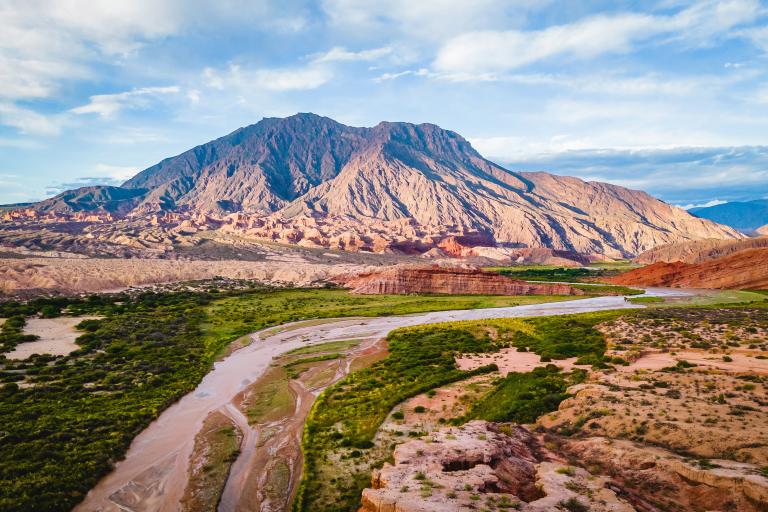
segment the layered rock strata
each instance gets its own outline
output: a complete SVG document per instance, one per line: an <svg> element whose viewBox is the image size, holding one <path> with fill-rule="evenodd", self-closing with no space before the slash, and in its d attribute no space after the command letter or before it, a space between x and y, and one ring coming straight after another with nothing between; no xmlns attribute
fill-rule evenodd
<svg viewBox="0 0 768 512"><path fill-rule="evenodd" d="M516 280L494 273L471 268L434 266L422 267L397 266L377 272L365 273L343 280L343 285L356 294L415 294L420 293L470 295L582 295L585 293L569 285L553 283L533 283Z"/></svg>

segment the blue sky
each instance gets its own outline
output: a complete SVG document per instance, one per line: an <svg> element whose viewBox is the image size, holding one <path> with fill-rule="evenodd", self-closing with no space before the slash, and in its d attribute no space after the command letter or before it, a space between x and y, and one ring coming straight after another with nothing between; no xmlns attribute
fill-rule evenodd
<svg viewBox="0 0 768 512"><path fill-rule="evenodd" d="M0 11L0 204L40 199L66 187L92 183L118 183L155 162L264 118L311 111L352 125L371 126L382 120L435 123L465 135L483 155L516 170L542 170L611 182L645 190L678 205L768 197L768 4L756 0L684 1L419 0L324 0L320 1L264 0L3 0Z"/></svg>

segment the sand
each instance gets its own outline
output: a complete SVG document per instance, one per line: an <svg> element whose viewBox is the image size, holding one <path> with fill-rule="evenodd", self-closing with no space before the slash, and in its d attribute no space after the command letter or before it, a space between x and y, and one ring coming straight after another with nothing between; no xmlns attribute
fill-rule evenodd
<svg viewBox="0 0 768 512"><path fill-rule="evenodd" d="M32 334L41 337L36 341L18 344L14 350L6 354L7 359L25 359L34 354L66 355L79 348L74 340L83 333L75 329L75 326L85 319L93 319L98 317L61 317L50 319L41 319L35 318L27 319L27 323L23 330L24 334Z"/></svg>
<svg viewBox="0 0 768 512"><path fill-rule="evenodd" d="M518 352L517 348L511 347L502 349L498 352L487 354L466 354L456 358L456 362L460 370L473 370L482 366L493 364L497 365L501 374L505 376L511 372L529 372L538 367L546 366L548 364L554 364L565 371L571 371L575 366L576 357L560 360L554 360L547 362L542 362L540 356L532 352ZM589 369L590 365L580 365L579 367Z"/></svg>
<svg viewBox="0 0 768 512"><path fill-rule="evenodd" d="M723 358L723 354L714 354L710 352L702 351L677 351L674 355L669 352L649 352L627 366L617 366L618 371L631 373L637 370L657 371L667 367L674 366L680 361L687 361L694 364L701 368L714 369L739 373L744 372L751 372L759 374L768 374L768 359L758 359L753 356L761 353L754 351L742 351L738 353L732 352L728 354L732 361L726 362Z"/></svg>

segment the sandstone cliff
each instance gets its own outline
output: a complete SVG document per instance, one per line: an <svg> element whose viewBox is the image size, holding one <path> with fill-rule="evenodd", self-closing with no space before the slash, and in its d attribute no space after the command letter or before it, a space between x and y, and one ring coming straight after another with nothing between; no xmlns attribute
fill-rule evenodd
<svg viewBox="0 0 768 512"><path fill-rule="evenodd" d="M661 262L637 269L605 280L610 283L624 285L724 289L768 289L768 248L739 251L724 257L695 264L689 264L680 262L670 263Z"/></svg>
<svg viewBox="0 0 768 512"><path fill-rule="evenodd" d="M432 266L428 267L419 267L397 266L379 272L365 273L343 280L342 284L356 294L419 294L423 293L469 295L584 295L582 291L565 284L533 283L515 280L495 273L469 268Z"/></svg>
<svg viewBox="0 0 768 512"><path fill-rule="evenodd" d="M768 237L761 237L735 241L729 240L708 239L664 245L643 253L636 257L634 261L646 265L659 262L674 263L672 262L699 263L716 259L748 249L768 248Z"/></svg>

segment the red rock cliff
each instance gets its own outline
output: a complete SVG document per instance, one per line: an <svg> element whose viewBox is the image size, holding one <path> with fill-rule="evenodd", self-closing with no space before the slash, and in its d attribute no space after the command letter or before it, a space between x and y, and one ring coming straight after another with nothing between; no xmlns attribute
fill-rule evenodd
<svg viewBox="0 0 768 512"><path fill-rule="evenodd" d="M532 283L511 279L498 274L475 269L431 266L432 267L394 267L378 272L361 274L345 281L343 284L355 294L401 294L424 293L447 294L509 295L583 295L582 291L568 285L547 283Z"/></svg>

